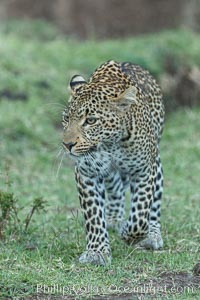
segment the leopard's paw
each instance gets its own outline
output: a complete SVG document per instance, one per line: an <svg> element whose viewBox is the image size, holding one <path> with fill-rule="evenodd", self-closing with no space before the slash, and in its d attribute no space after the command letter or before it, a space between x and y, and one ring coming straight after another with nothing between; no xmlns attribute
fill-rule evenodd
<svg viewBox="0 0 200 300"><path fill-rule="evenodd" d="M148 237L141 241L138 245L142 247L142 248L154 250L157 250L163 247L163 242L162 237L160 233L153 233L153 232L148 234Z"/></svg>
<svg viewBox="0 0 200 300"><path fill-rule="evenodd" d="M79 258L79 262L83 264L90 264L106 266L111 264L111 254L107 252L104 253L99 251L88 250L84 252L83 252L81 256Z"/></svg>

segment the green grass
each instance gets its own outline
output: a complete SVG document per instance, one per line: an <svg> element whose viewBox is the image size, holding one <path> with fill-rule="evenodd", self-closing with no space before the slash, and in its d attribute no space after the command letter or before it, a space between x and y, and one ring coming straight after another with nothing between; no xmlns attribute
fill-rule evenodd
<svg viewBox="0 0 200 300"><path fill-rule="evenodd" d="M2 25L0 32L0 93L4 92L0 100L0 190L14 194L18 202L19 217L24 221L34 198L43 197L47 202L46 212L34 215L27 232L20 227L16 229L14 224L10 224L5 233L5 237L0 242L0 289L3 297L26 297L37 292L41 285L46 286L58 286L75 294L87 287L91 293L111 293L116 288L122 292L127 292L137 286L162 275L163 272L190 272L199 258L200 227L199 223L200 207L199 177L200 169L200 109L186 109L175 112L167 117L161 149L165 175L165 189L162 210L162 228L164 240L164 250L159 252L144 252L125 245L115 233L110 233L113 260L111 268L78 265L77 258L85 248L85 237L75 184L72 163L65 157L58 174L60 159L56 157L60 145L62 132L59 126L63 105L68 98L67 86L70 76L78 72L88 74L106 59L129 60L138 62L150 69L156 75L162 73L162 53L172 52L183 60L185 56L190 64L200 64L199 36L185 31L170 32L124 40L122 49L122 41L92 41L80 42L64 37L49 25L34 23L14 23ZM200 295L197 290L190 294L185 293L180 299L191 299ZM19 100L22 94L28 99ZM173 299L169 294L165 299Z"/></svg>

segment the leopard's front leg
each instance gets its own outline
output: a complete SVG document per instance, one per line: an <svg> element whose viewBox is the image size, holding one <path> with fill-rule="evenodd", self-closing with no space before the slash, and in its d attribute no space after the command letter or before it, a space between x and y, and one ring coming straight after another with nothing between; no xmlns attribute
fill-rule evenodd
<svg viewBox="0 0 200 300"><path fill-rule="evenodd" d="M153 202L154 191L155 187L155 168L149 166L144 169L144 171L139 173L131 178L131 182L130 186L131 192L131 209L128 220L124 223L120 231L122 237L127 243L131 244L135 244L139 242L147 237L149 232L149 226L150 214L151 206Z"/></svg>
<svg viewBox="0 0 200 300"><path fill-rule="evenodd" d="M76 179L79 195L80 203L84 216L85 220L86 238L87 244L85 253L84 251L79 259L79 263L89 263L99 265L106 265L111 263L111 253L109 243L109 239L108 234L106 229L105 210L105 190L103 180L103 178L99 176L93 177L88 176L78 167L76 167Z"/></svg>

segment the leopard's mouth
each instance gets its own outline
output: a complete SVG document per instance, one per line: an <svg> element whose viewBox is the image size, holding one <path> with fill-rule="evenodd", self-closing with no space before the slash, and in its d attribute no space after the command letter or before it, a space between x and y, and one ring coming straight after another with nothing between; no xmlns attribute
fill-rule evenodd
<svg viewBox="0 0 200 300"><path fill-rule="evenodd" d="M86 156L84 155L92 154L97 151L97 145L94 145L92 146L86 150L86 148L84 151L76 152L78 151L73 151L73 148L72 151L70 151L67 153L71 156L70 157L74 158L78 158L76 159Z"/></svg>

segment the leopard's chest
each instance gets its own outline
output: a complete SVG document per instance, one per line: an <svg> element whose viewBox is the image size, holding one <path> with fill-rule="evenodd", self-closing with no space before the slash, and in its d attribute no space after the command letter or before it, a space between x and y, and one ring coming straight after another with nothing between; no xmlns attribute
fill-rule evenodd
<svg viewBox="0 0 200 300"><path fill-rule="evenodd" d="M107 176L111 171L115 170L121 172L119 173L128 174L137 170L140 166L143 159L139 153L139 151L134 151L132 147L121 147L117 144L110 146L103 145L99 147L98 151L90 153L78 162L78 164L82 171L88 176L97 176L95 175Z"/></svg>

